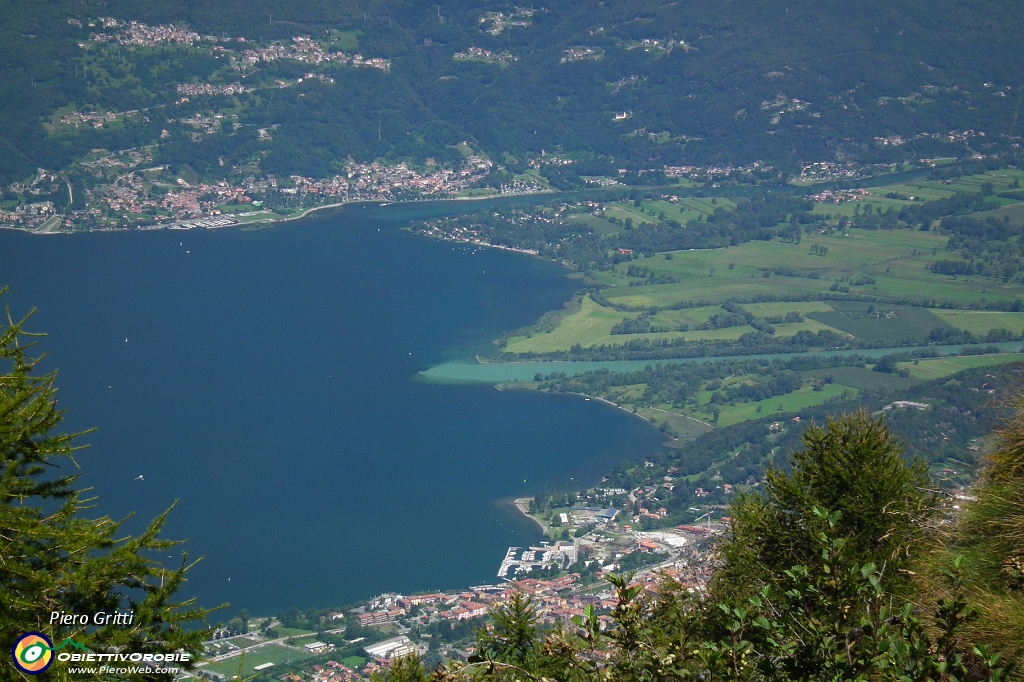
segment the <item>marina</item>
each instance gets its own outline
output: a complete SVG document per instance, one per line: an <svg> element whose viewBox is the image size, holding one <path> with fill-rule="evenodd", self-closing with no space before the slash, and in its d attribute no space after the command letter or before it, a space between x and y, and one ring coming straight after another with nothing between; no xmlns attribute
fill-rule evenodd
<svg viewBox="0 0 1024 682"><path fill-rule="evenodd" d="M497 573L497 577L506 580L511 580L517 577L524 577L535 569L542 569L554 566L563 568L577 561L577 549L575 543L558 541L553 545L543 542L540 547L509 547Z"/></svg>

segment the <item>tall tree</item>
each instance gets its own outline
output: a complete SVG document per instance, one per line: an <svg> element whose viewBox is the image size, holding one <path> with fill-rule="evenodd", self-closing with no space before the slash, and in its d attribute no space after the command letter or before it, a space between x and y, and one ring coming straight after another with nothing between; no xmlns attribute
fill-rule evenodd
<svg viewBox="0 0 1024 682"><path fill-rule="evenodd" d="M478 634L478 641L482 660L494 661L525 669L530 668L536 661L539 645L536 629L538 618L531 598L520 591L515 591L509 600L491 612L492 623Z"/></svg>
<svg viewBox="0 0 1024 682"><path fill-rule="evenodd" d="M0 323L0 559L0 642L10 648L25 631L39 631L49 636L56 645L69 637L96 653L189 653L194 661L209 630L203 627L209 610L196 606L194 599L178 600L174 597L191 566L184 552L177 566L166 566L152 558L182 543L159 537L169 510L154 519L141 534L133 537L121 531L125 520L89 516L96 498L83 498L78 487L78 465L74 457L79 435L58 432L64 412L57 408L55 373L38 374L39 356L30 355L36 335L24 330L27 317L16 323L8 311L6 324ZM51 623L52 612L91 616L97 613L132 612L131 624L92 625ZM49 670L50 679L71 679L65 663L53 663ZM9 663L0 666L0 679L23 679ZM131 675L132 679L170 679L170 675Z"/></svg>
<svg viewBox="0 0 1024 682"><path fill-rule="evenodd" d="M880 418L874 419L863 411L829 420L825 428L810 424L802 434L802 448L787 457L788 468L772 467L765 472L763 495L743 495L731 508L732 534L721 550L725 565L716 578L717 592L750 594L777 575L780 569L795 564L813 564L818 557L817 540L823 528L821 518L812 512L817 507L840 513L836 532L848 542L847 558L861 565L872 563L880 569L886 589L892 589L908 581L901 569L919 546L918 539L936 504L924 461L904 459L902 445Z"/></svg>

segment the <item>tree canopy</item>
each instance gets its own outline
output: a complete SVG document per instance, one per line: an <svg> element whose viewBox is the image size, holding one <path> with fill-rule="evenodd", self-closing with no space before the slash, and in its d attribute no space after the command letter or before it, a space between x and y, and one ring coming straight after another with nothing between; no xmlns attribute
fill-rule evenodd
<svg viewBox="0 0 1024 682"><path fill-rule="evenodd" d="M0 65L0 185L26 177L39 166L58 170L93 148L120 149L161 143L164 162L217 171L225 159L235 164L267 151L264 172L325 175L349 155L363 161L389 157L423 161L448 155L464 140L497 159L563 151L588 155L603 165L634 170L672 165L740 165L760 160L796 171L802 160L873 163L974 153L970 146L946 142L949 131L978 131L981 153L1011 152L1022 86L1016 54L1024 18L1019 4L985 0L968 4L947 0L862 3L855 12L838 0L790 2L785 11L752 0L676 2L624 0L594 3L557 0L499 27L486 17L503 13L505 22L525 8L468 0L428 4L393 1L324 3L317 0L195 3L117 0L100 4L63 1L3 4ZM309 68L290 58L259 64L257 76L225 68L208 50L181 47L86 49L77 46L105 27L94 22L110 15L120 21L179 24L226 42L243 36L249 45L349 32L363 55L391 59L391 69L326 69L331 85L314 78L282 89L275 82L300 78ZM57 134L45 126L59 109L147 110L131 124ZM237 108L246 127L195 141L181 119L197 113ZM174 86L194 82L231 83L235 78L258 90L238 97L204 96L180 103ZM507 61L455 59L471 48L515 56ZM254 126L278 125L270 141L256 142ZM583 169L556 174L554 185L572 184Z"/></svg>
<svg viewBox="0 0 1024 682"><path fill-rule="evenodd" d="M74 453L81 448L79 435L59 432L64 411L57 408L55 372L38 373L41 357L32 355L35 334L25 330L28 317L15 322L8 310L6 322L0 328L0 513L0 639L8 646L28 631L44 632L56 645L69 637L94 652L166 653L182 652L197 656L208 631L203 625L209 610L175 596L192 564L183 552L178 565L168 566L151 558L182 544L159 536L169 510L156 518L137 536L126 535L122 527L126 520L92 515L96 498L82 496ZM51 624L51 612L77 614L132 612L132 624L81 625ZM66 664L54 663L48 671L50 679L70 679ZM0 679L21 679L11 664L0 665ZM171 679L170 674L132 675L131 679Z"/></svg>

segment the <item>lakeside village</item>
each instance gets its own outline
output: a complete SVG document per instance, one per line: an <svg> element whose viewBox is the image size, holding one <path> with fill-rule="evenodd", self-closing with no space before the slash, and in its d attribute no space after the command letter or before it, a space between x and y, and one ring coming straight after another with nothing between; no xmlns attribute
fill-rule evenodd
<svg viewBox="0 0 1024 682"><path fill-rule="evenodd" d="M0 226L36 232L62 232L96 230L212 228L293 217L316 207L364 201L385 202L453 198L485 178L493 167L490 160L472 154L464 158L461 168L417 171L402 163L393 165L349 163L344 166L344 175L315 179L295 175L280 179L271 174L258 178L252 175L231 184L225 180L210 184L169 177L167 166L143 166L153 161L152 150L130 150L122 153L101 155L80 162L93 176L109 180L84 191L84 207L60 213L53 200L33 200L42 195L66 197L75 191L60 174L40 168L28 183L13 183L7 187L7 195L16 197L0 205ZM508 182L490 194L503 196L536 193L546 188L530 182Z"/></svg>
<svg viewBox="0 0 1024 682"><path fill-rule="evenodd" d="M693 593L702 594L718 566L717 541L729 528L728 506L737 489L716 477L692 490L697 506L688 509L695 516L688 524L673 526L659 500L682 486L693 485L674 467L633 490L610 487L607 478L597 487L577 493L545 494L514 500L515 506L543 529L545 539L538 546L509 548L500 562L494 583L457 590L404 595L388 592L360 604L338 609L290 609L274 616L250 619L245 611L215 631L205 645L207 657L196 669L178 677L223 682L242 676L260 682L360 682L390 667L396 659L416 652L429 670L444 660L466 660L475 653L475 633L486 625L488 612L508 601L518 591L530 597L540 628L573 627L573 620L593 608L603 629L611 626L610 612L617 604L610 584L604 579L610 574L633 574L633 583L654 594L666 579ZM975 500L963 487L947 491L945 513L956 516L963 500ZM927 406L909 402L884 408ZM654 464L646 461L642 467L656 469Z"/></svg>
<svg viewBox="0 0 1024 682"><path fill-rule="evenodd" d="M692 524L649 531L640 530L642 518L664 518L665 509L652 510L660 487L675 485L667 480L659 486L644 486L634 490L596 488L582 493L519 499L514 504L544 528L546 540L534 547L510 547L499 564L495 583L458 591L408 595L386 593L350 609L282 612L275 617L229 621L206 643L207 661L182 677L226 681L239 674L289 682L356 682L390 666L395 659L415 652L424 657L428 666L446 659L466 659L474 653L473 634L483 623L488 611L520 591L531 597L542 628L569 624L589 606L596 610L604 627L611 623L608 614L616 604L610 585L603 578L606 574L636 571L634 581L653 593L663 579L675 580L692 592L702 592L716 567L714 539L728 528L727 506L709 503L706 513ZM732 493L731 486L723 485L711 496L716 500ZM712 494L698 489L699 498Z"/></svg>
<svg viewBox="0 0 1024 682"><path fill-rule="evenodd" d="M573 159L547 154L528 160L528 173L490 184L491 174L502 169L485 156L473 152L465 155L460 166L446 169L431 164L417 169L406 163L345 163L342 174L324 178L246 174L239 178L245 169L235 168L231 177L211 184L173 174L169 166L155 163L157 145L118 151L96 150L74 165L94 180L91 187L72 185L67 172L39 168L31 178L7 185L0 201L0 227L43 233L145 229L171 229L216 228L300 217L312 209L357 202L390 202L518 196L555 192L540 171L546 166L572 166ZM718 186L727 179L771 169L756 162L749 166L670 166L638 172L638 176L657 172L681 187ZM861 167L823 162L806 165L798 180L811 183L859 179L896 171L894 166ZM828 190L806 197L814 202L833 203L861 200L862 190ZM196 116L185 121L204 133L213 133L221 123L217 114L207 117ZM628 171L619 169L620 178L582 177L589 187L627 186L622 180ZM270 138L273 127L258 130L261 137ZM124 115L106 114L100 120Z"/></svg>

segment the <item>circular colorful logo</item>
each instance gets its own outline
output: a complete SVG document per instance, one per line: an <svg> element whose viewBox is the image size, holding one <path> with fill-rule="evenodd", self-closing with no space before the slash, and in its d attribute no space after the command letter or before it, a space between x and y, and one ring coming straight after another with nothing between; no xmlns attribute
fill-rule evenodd
<svg viewBox="0 0 1024 682"><path fill-rule="evenodd" d="M42 673L51 665L54 657L51 640L44 634L37 632L29 632L22 635L16 640L11 652L14 664L20 671L33 675Z"/></svg>

